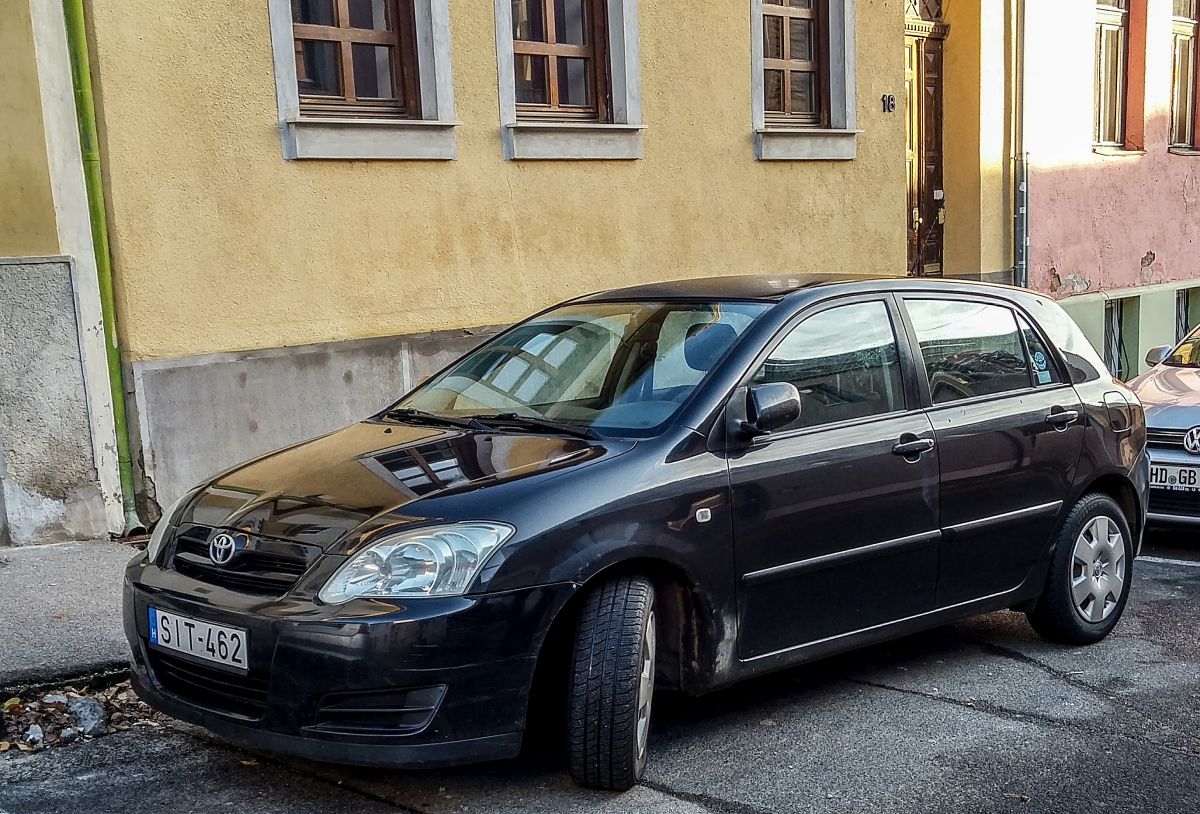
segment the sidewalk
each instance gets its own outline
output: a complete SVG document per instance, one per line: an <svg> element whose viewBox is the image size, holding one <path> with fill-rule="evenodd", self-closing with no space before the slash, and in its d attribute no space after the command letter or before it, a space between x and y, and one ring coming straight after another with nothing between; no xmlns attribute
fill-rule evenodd
<svg viewBox="0 0 1200 814"><path fill-rule="evenodd" d="M38 683L125 665L128 651L121 625L121 579L125 566L137 552L129 546L107 542L75 542L0 549L0 690L25 683Z"/></svg>

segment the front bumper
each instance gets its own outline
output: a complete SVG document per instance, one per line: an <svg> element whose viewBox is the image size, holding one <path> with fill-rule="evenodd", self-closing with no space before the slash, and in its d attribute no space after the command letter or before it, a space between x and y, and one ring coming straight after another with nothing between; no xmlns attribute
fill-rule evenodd
<svg viewBox="0 0 1200 814"><path fill-rule="evenodd" d="M1151 482L1149 492L1149 503L1147 517L1148 524L1159 526L1191 526L1200 527L1200 492L1160 489ZM1147 449L1151 465L1160 464L1181 466L1200 467L1200 458L1181 449L1171 449L1156 447Z"/></svg>
<svg viewBox="0 0 1200 814"><path fill-rule="evenodd" d="M339 606L323 606L306 599L251 597L187 579L138 559L127 568L124 585L124 628L131 647L133 684L140 697L161 711L248 746L324 761L353 765L427 767L513 757L520 749L538 648L553 618L576 588L570 584L557 584L498 594L405 601L359 600ZM249 670L240 672L148 644L148 606L219 624L247 629Z"/></svg>

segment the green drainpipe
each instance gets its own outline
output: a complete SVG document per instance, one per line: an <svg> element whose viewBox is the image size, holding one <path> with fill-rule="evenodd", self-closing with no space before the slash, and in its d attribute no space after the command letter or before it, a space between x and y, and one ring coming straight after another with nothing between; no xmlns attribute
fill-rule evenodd
<svg viewBox="0 0 1200 814"><path fill-rule="evenodd" d="M68 50L70 57L82 155L82 159L104 327L105 347L113 409L126 535L143 528L136 507L120 348L116 328L117 324L108 233L103 190L99 144L91 79L84 7L84 0L63 0Z"/></svg>

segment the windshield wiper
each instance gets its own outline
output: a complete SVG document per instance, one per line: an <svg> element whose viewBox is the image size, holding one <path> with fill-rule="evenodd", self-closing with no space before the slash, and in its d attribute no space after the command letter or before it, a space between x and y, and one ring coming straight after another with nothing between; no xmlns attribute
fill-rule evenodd
<svg viewBox="0 0 1200 814"><path fill-rule="evenodd" d="M590 440L597 440L602 437L590 428L540 417L533 417L510 412L497 414L471 416L472 420L487 424L496 424L513 425L522 428L545 430Z"/></svg>
<svg viewBox="0 0 1200 814"><path fill-rule="evenodd" d="M489 428L475 418L459 418L444 416L410 408L389 409L382 415L386 418L392 418L410 423L419 424L447 426L486 432Z"/></svg>

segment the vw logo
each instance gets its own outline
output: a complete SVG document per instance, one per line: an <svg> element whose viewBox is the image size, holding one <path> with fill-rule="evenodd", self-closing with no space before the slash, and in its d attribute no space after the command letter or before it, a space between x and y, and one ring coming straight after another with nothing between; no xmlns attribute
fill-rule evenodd
<svg viewBox="0 0 1200 814"><path fill-rule="evenodd" d="M209 557L214 564L222 566L229 563L237 552L238 546L236 539L228 533L221 533L214 536L209 543Z"/></svg>
<svg viewBox="0 0 1200 814"><path fill-rule="evenodd" d="M1183 443L1186 450L1191 454L1200 455L1200 426L1188 430L1184 436Z"/></svg>

